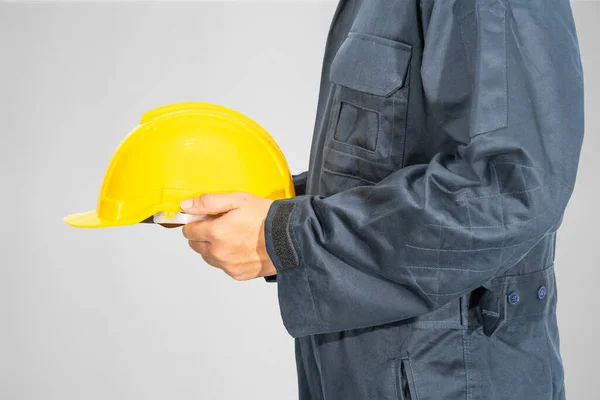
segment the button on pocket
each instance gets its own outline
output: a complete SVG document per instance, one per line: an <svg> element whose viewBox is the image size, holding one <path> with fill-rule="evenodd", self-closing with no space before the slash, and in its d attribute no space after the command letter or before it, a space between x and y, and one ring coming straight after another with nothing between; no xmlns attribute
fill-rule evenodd
<svg viewBox="0 0 600 400"><path fill-rule="evenodd" d="M376 183L395 170L402 166L403 160L408 94L409 67L412 50L410 44L362 33L350 32L335 56L330 69L330 80L334 85L331 113L324 150L323 170L326 172L355 178L354 182Z"/></svg>

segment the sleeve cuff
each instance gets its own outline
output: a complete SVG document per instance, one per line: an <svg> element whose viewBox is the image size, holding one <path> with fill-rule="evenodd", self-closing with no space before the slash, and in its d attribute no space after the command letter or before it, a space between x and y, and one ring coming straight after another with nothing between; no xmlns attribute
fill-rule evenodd
<svg viewBox="0 0 600 400"><path fill-rule="evenodd" d="M298 337L310 334L315 330L315 326L321 326L321 322L317 315L315 303L309 280L308 266L302 262L302 255L292 227L296 225L295 221L298 217L298 213L310 200L307 195L290 199L274 201L265 219L265 241L267 251L277 271L278 296L281 314L284 325L291 336Z"/></svg>
<svg viewBox="0 0 600 400"><path fill-rule="evenodd" d="M306 194L307 170L299 174L292 175L295 191L295 196L301 196ZM277 282L277 275L272 275L264 277L265 281L270 283Z"/></svg>

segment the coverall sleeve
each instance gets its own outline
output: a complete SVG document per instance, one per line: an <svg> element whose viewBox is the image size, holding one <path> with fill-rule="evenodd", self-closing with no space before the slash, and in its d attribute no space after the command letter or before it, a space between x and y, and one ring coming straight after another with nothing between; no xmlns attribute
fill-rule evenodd
<svg viewBox="0 0 600 400"><path fill-rule="evenodd" d="M285 328L294 337L381 325L425 314L476 288L515 265L545 236L557 230L573 188L583 132L583 78L574 31L538 41L513 22L523 15L508 16L507 10L482 10L471 16L478 19L480 27L472 38L464 38L464 29L452 12L433 12L426 34L421 69L411 71L411 90L424 92L424 111L435 119L440 131L448 136L448 148L434 155L429 163L415 164L398 169L376 184L356 187L329 196L305 195L274 202L267 215L265 230L267 250L277 269L278 298ZM549 20L558 23L569 14L557 11ZM524 29L537 22L531 18L523 23Z"/></svg>
<svg viewBox="0 0 600 400"><path fill-rule="evenodd" d="M292 175L295 191L295 196L305 195L307 176L307 171L304 171L298 174ZM277 275L272 275L264 277L266 282L277 282Z"/></svg>

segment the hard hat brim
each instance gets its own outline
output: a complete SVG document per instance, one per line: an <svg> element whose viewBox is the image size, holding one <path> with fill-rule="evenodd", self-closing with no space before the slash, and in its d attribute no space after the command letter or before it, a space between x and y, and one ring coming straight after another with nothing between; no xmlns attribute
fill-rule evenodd
<svg viewBox="0 0 600 400"><path fill-rule="evenodd" d="M100 228L105 227L116 226L116 224L100 220L95 210L88 212L73 214L67 216L63 219L65 223L73 227L80 228Z"/></svg>

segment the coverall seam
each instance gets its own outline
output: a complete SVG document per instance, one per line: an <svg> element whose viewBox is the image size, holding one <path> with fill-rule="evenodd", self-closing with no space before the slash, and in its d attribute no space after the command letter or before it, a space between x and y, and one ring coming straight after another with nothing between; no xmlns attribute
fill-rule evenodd
<svg viewBox="0 0 600 400"><path fill-rule="evenodd" d="M461 40L467 61L467 67L468 73L471 79L471 89L474 90L475 86L474 72L471 63L472 60L467 47L464 35L464 29L463 20L475 12L474 8L468 12L464 15L456 18L460 27Z"/></svg>
<svg viewBox="0 0 600 400"><path fill-rule="evenodd" d="M350 31L347 37L358 40L362 40L381 45L391 47L397 49L404 50L410 52L412 49L412 45L402 41L387 38L382 36L374 35L362 32L354 31ZM374 39L380 39L379 41Z"/></svg>
<svg viewBox="0 0 600 400"><path fill-rule="evenodd" d="M477 197L473 197L456 200L456 202L460 202L465 201L481 199L491 198L510 195L515 194L521 194L525 193L528 194L542 188L542 185L537 186L537 187L525 190L519 191L508 192L491 195L481 196Z"/></svg>
<svg viewBox="0 0 600 400"><path fill-rule="evenodd" d="M534 313L526 314L521 315L509 318L508 317L505 319L505 323L507 323L511 321L519 320L524 318L528 318L541 315L550 314L555 313L556 309L553 305L546 310Z"/></svg>
<svg viewBox="0 0 600 400"><path fill-rule="evenodd" d="M521 166L518 166L519 171L523 180L523 184L526 191L526 193L528 204L528 208L530 208L532 204L532 200L531 199L530 194L527 190L528 185L527 182L525 175ZM538 186L541 187L541 186L542 185Z"/></svg>
<svg viewBox="0 0 600 400"><path fill-rule="evenodd" d="M440 320L422 321L418 321L407 323L406 325L402 325L408 329L419 330L456 330L462 330L467 329L467 326L459 324L461 322L450 322L447 320Z"/></svg>
<svg viewBox="0 0 600 400"><path fill-rule="evenodd" d="M392 371L393 371L395 386L394 384L395 395L394 399L400 399L398 388L399 384L398 379L399 372L398 367L398 363L400 359L393 359Z"/></svg>
<svg viewBox="0 0 600 400"><path fill-rule="evenodd" d="M388 157L386 157L386 161L384 162L359 156L359 155L354 154L346 152L340 150L335 148L329 144L325 144L327 145L323 146L335 152L345 155L349 157L356 158L364 161L370 163L383 165L387 165L391 164L391 159ZM336 142L339 143L344 144L346 143L340 142ZM364 149L360 148L358 149L362 150Z"/></svg>
<svg viewBox="0 0 600 400"><path fill-rule="evenodd" d="M406 359L410 368L411 372L411 375L413 383L415 394L416 400L419 400L418 388L416 374L415 374L411 359L412 358L408 357Z"/></svg>
<svg viewBox="0 0 600 400"><path fill-rule="evenodd" d="M418 266L410 265L406 268L415 269L436 270L451 271L468 272L485 273L496 269L499 267L493 267L488 269L480 270L475 269L457 268L432 267L426 266Z"/></svg>
<svg viewBox="0 0 600 400"><path fill-rule="evenodd" d="M359 176L348 174L332 170L328 168L324 167L321 167L323 171L331 174L340 176L348 178L352 178L375 186L376 182L374 182Z"/></svg>
<svg viewBox="0 0 600 400"><path fill-rule="evenodd" d="M549 175L543 168L539 167L530 166L513 162L503 161L494 161L494 164L498 165L503 164L513 165L540 171L546 175ZM570 186L554 176L550 176L550 181L555 181L565 188L571 192L573 191L574 187Z"/></svg>
<svg viewBox="0 0 600 400"><path fill-rule="evenodd" d="M503 230L501 247L503 248L506 240L506 225L504 217L504 207L502 201L502 197L499 197L500 207L500 214L502 226L502 230ZM496 167L492 161L491 167L494 172L499 193L501 193L500 183ZM503 259L504 249L500 249L500 264L503 265Z"/></svg>
<svg viewBox="0 0 600 400"><path fill-rule="evenodd" d="M471 136L471 138L487 134L492 133L498 130L505 129L508 125L508 59L507 55L506 32L507 21L506 20L506 9L502 6L502 14L496 13L494 8L485 5L477 4L475 9L479 15L481 10L485 10L502 19L502 30L501 34L502 44L502 56L504 63L503 77L502 81L503 87L502 86L504 108L503 112L502 121L497 123L497 125L492 125L479 132L474 132ZM479 37L479 31L478 34L478 39Z"/></svg>
<svg viewBox="0 0 600 400"><path fill-rule="evenodd" d="M555 265L554 261L548 263L544 268L539 270L523 274L519 274L509 275L499 276L493 279L501 279L510 278L514 282L518 282L529 279L532 275L539 274L543 272L547 273L551 272L549 270Z"/></svg>
<svg viewBox="0 0 600 400"><path fill-rule="evenodd" d="M472 226L471 229L485 229L502 228L508 226L523 224L533 221L549 213L546 211L531 218L526 220L513 222L502 225L492 225ZM442 227L451 228L460 228L462 229L470 227L463 225L442 225ZM425 226L437 226L439 225L433 224L425 224Z"/></svg>
<svg viewBox="0 0 600 400"><path fill-rule="evenodd" d="M442 236L442 228L440 225L439 229L438 246L437 259L436 278L436 288L435 293L439 293L440 288L441 272L440 264L441 252L438 250L441 250ZM439 308L439 299L436 295L435 300L436 309L438 306Z"/></svg>
<svg viewBox="0 0 600 400"><path fill-rule="evenodd" d="M408 120L410 103L411 85L410 79L412 78L411 70L412 66L412 62L409 60L405 73L405 78L404 87L406 87L406 100L405 102L406 106L405 110L403 114L404 124L402 132L402 153L400 163L401 168L405 166L406 143L408 128ZM396 118L395 103L395 97L393 98L392 117L392 122L393 126L392 131L392 137L391 142L394 143L396 134L395 133L395 122ZM412 47L411 49L411 58L412 56Z"/></svg>
<svg viewBox="0 0 600 400"><path fill-rule="evenodd" d="M471 391L470 384L469 369L471 368L470 351L470 342L469 344L470 339L468 335L468 329L462 330L463 346L463 356L465 372L465 382L466 396L466 400L471 400Z"/></svg>
<svg viewBox="0 0 600 400"><path fill-rule="evenodd" d="M431 303L433 303L437 304L437 300L433 300L431 296L436 296L435 294L427 293L423 288L418 282L413 273L412 273L409 268L408 273L409 271L409 277L414 285L424 294L425 294Z"/></svg>
<svg viewBox="0 0 600 400"><path fill-rule="evenodd" d="M533 238L524 241L517 244L500 247L492 247L473 249L439 249L440 252L475 252L506 249L522 246L524 244L537 239L538 238ZM435 248L429 248L416 246L407 244L406 247L413 248L418 250L429 251L439 251ZM470 228L465 226L462 228Z"/></svg>
<svg viewBox="0 0 600 400"><path fill-rule="evenodd" d="M476 270L457 269L458 271L467 272L478 272L483 273L491 271L502 268L511 260L507 260L507 261L499 265L489 269L480 271ZM423 291L423 293L429 296L442 296L447 297L461 295L465 293L465 290L455 292L443 294L437 293L430 293ZM518 281L526 279L530 275L544 271L546 271L555 263L552 263L551 266L538 271L523 275L517 275L517 277L523 277L523 279L518 279L516 278L512 280L517 283ZM498 278L501 279L510 277L512 276L501 276L499 277L491 278L494 279ZM433 267L423 267L423 269L429 269ZM453 270L451 269L448 268L448 270Z"/></svg>
<svg viewBox="0 0 600 400"><path fill-rule="evenodd" d="M390 131L391 136L390 141L390 148L393 149L396 134L395 130L396 130L395 120L396 114L396 108L395 110L396 105L395 100L395 96L391 96L392 102L392 120L391 133ZM390 152L390 156L392 156L392 152Z"/></svg>
<svg viewBox="0 0 600 400"><path fill-rule="evenodd" d="M549 367L552 376L555 376L555 369L550 359L552 355L552 352L550 348L550 344L547 333L544 336L546 344L547 354ZM559 393L564 390L564 381L560 383Z"/></svg>
<svg viewBox="0 0 600 400"><path fill-rule="evenodd" d="M456 18L459 23L462 23L463 20L472 14L475 13L475 9L474 9L467 11L464 15L458 16ZM462 33L461 31L461 36L463 36Z"/></svg>
<svg viewBox="0 0 600 400"><path fill-rule="evenodd" d="M381 88L383 87L374 86L366 84L357 84L353 87L348 86L341 84L335 83L348 89L357 91L358 92L362 92L367 93L371 95L379 97L388 98L397 90L403 86L403 80L401 77L401 82L392 84L392 89L388 89L387 87ZM363 90L365 89L373 89L388 90L388 95L381 95Z"/></svg>

